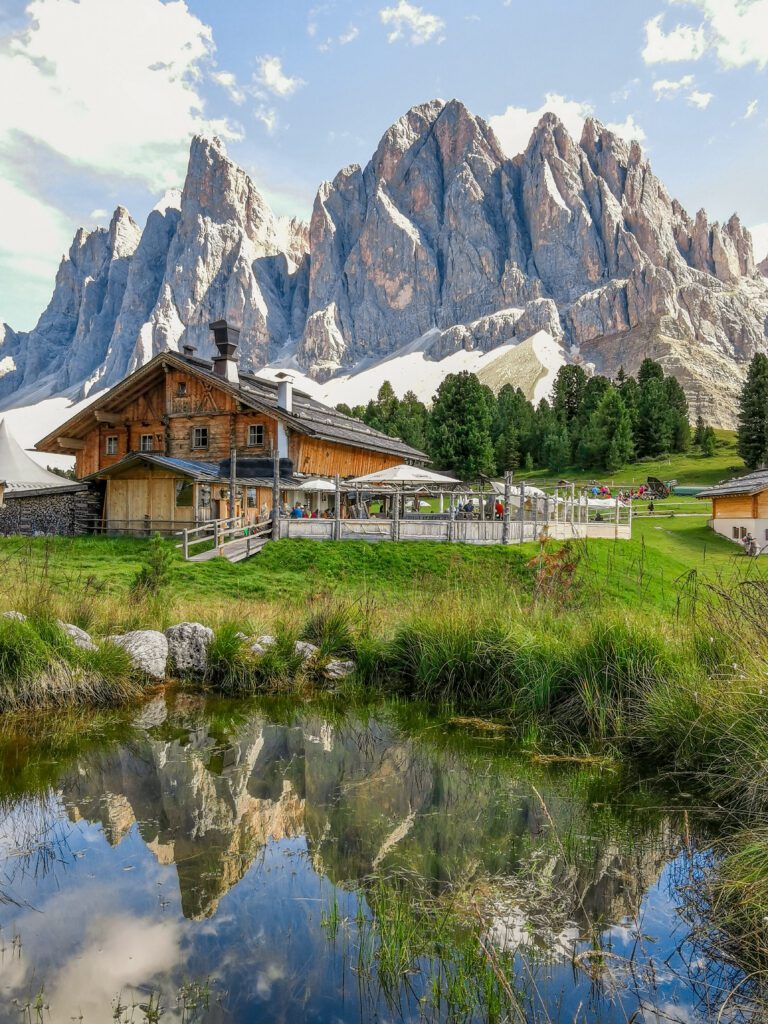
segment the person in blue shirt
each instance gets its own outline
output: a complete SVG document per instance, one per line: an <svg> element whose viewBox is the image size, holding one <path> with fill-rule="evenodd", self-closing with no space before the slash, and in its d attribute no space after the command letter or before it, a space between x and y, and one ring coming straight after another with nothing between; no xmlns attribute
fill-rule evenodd
<svg viewBox="0 0 768 1024"><path fill-rule="evenodd" d="M297 502L291 512L291 518L298 519L302 519L304 514L301 505Z"/></svg>

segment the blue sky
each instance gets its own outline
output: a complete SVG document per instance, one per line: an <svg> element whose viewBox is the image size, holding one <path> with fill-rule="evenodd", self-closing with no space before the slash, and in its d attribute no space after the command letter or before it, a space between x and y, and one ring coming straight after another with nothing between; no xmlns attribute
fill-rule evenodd
<svg viewBox="0 0 768 1024"><path fill-rule="evenodd" d="M588 112L643 143L656 172L692 214L703 205L712 219L725 219L735 210L755 232L759 259L768 252L768 0L429 0L283 0L283 4L253 0L0 0L0 269L0 318L17 330L31 328L49 298L56 268L77 227L104 225L119 202L141 223L167 187L182 185L189 137L199 131L222 136L232 157L248 169L278 213L308 216L318 183L348 163L365 163L385 129L412 105L436 97L460 99L493 124L510 154L520 150L543 109L554 109L575 133Z"/></svg>

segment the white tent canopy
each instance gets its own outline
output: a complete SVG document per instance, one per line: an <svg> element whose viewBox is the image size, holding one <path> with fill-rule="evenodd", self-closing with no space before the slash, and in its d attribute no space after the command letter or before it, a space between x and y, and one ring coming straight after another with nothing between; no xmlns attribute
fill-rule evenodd
<svg viewBox="0 0 768 1024"><path fill-rule="evenodd" d="M42 467L28 455L11 434L5 421L0 419L0 483L4 483L6 492L20 491L72 486L72 481L52 473Z"/></svg>
<svg viewBox="0 0 768 1024"><path fill-rule="evenodd" d="M345 482L345 486L361 487L365 488L380 485L427 485L433 487L446 487L461 483L457 479L430 471L422 468L405 464L395 466L356 478Z"/></svg>

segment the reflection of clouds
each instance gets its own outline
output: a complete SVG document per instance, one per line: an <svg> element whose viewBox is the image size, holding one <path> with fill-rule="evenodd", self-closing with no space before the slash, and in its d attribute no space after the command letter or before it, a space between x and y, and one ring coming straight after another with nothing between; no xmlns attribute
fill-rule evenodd
<svg viewBox="0 0 768 1024"><path fill-rule="evenodd" d="M51 1019L57 1021L83 1020L89 1024L111 1020L115 996L122 993L124 1003L130 989L147 985L169 973L180 961L181 928L177 922L158 924L146 918L109 915L95 918L89 926L82 946L73 950L70 958L60 963L55 973L45 979L45 998L51 1009ZM9 978L3 973L4 985L11 984L15 994L21 996L31 984L24 971L21 977Z"/></svg>
<svg viewBox="0 0 768 1024"><path fill-rule="evenodd" d="M256 990L259 996L265 1000L271 996L273 987L275 983L282 980L287 976L285 969L276 963L271 963L259 969L256 975Z"/></svg>
<svg viewBox="0 0 768 1024"><path fill-rule="evenodd" d="M502 950L510 952L535 945L547 950L549 957L567 959L571 958L579 940L579 929L575 923L567 922L559 931L545 926L540 922L533 924L529 915L523 909L514 907L505 910L502 916L493 916L486 935L491 943Z"/></svg>

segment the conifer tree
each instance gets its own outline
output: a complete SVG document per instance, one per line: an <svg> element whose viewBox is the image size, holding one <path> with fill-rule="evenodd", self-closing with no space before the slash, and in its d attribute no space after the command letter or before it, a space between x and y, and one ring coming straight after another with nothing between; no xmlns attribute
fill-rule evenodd
<svg viewBox="0 0 768 1024"><path fill-rule="evenodd" d="M476 376L468 371L463 371L457 374L448 374L441 383L435 396L429 423L428 438L430 454L437 465L451 470L463 479L470 480L481 474L493 473L495 460L491 438L492 415L485 389Z"/></svg>
<svg viewBox="0 0 768 1024"><path fill-rule="evenodd" d="M751 361L741 395L739 413L738 436L738 451L749 469L753 470L768 463L768 356L758 352Z"/></svg>
<svg viewBox="0 0 768 1024"><path fill-rule="evenodd" d="M633 445L631 423L627 410L617 389L611 386L606 391L592 415L580 443L579 456L580 465L584 468L602 469L610 471L616 470L633 458Z"/></svg>

